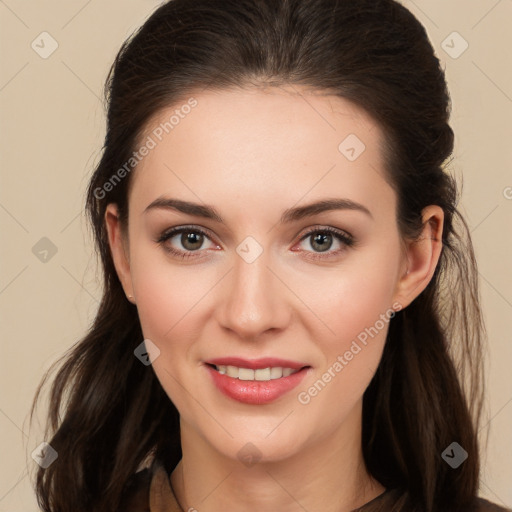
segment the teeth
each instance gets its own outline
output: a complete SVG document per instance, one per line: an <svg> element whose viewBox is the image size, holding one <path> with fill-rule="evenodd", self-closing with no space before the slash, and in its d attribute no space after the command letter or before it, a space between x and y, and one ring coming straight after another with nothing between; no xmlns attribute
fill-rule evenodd
<svg viewBox="0 0 512 512"><path fill-rule="evenodd" d="M226 366L226 373L229 377L238 378L239 373L237 367L231 366L227 365L229 366Z"/></svg>
<svg viewBox="0 0 512 512"><path fill-rule="evenodd" d="M270 369L270 379L274 379L281 378L283 375L283 369L280 367L274 367Z"/></svg>
<svg viewBox="0 0 512 512"><path fill-rule="evenodd" d="M240 368L238 370L238 379L241 380L254 380L255 374L255 370L252 369Z"/></svg>
<svg viewBox="0 0 512 512"><path fill-rule="evenodd" d="M220 365L215 367L219 373L227 375L227 376L241 380L250 381L267 381L289 376L298 371L291 368L275 367L270 367L262 369L256 369L256 370L245 368L240 368L229 365Z"/></svg>
<svg viewBox="0 0 512 512"><path fill-rule="evenodd" d="M266 381L270 380L271 376L271 370L270 368L266 368L264 369L258 369L254 371L254 376L255 380L262 381Z"/></svg>

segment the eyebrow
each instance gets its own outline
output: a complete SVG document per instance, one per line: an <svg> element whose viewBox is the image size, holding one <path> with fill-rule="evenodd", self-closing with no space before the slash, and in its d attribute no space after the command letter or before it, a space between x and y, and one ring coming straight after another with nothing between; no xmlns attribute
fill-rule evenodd
<svg viewBox="0 0 512 512"><path fill-rule="evenodd" d="M295 207L285 210L282 215L280 221L281 224L294 222L323 212L337 210L353 210L362 212L369 216L373 219L373 215L364 205L348 199L334 198L330 199L325 199L299 207ZM147 206L144 212L145 213L154 209L169 209L176 210L180 212L216 221L220 223L224 223L224 221L216 209L210 205L206 205L165 197L160 197Z"/></svg>

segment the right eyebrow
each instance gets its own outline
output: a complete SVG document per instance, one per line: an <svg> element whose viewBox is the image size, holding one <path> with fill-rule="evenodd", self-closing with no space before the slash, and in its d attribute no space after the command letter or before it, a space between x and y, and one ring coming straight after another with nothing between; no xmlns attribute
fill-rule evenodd
<svg viewBox="0 0 512 512"><path fill-rule="evenodd" d="M153 209L172 209L188 214L214 220L220 223L224 223L223 219L213 206L203 205L197 203L175 199L172 198L160 197L147 206L143 213L145 213Z"/></svg>

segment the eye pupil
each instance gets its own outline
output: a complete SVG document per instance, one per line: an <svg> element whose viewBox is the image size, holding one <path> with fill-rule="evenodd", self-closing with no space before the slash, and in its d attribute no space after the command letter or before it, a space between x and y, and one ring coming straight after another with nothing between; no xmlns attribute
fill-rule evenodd
<svg viewBox="0 0 512 512"><path fill-rule="evenodd" d="M312 245L314 248L314 244L320 244L319 247L320 247L320 251L324 251L329 249L332 244L332 235L327 233L318 233L313 237L313 241L314 241ZM327 238L329 243L325 243Z"/></svg>
<svg viewBox="0 0 512 512"><path fill-rule="evenodd" d="M190 232L186 233L182 233L181 242L184 247L189 250L195 250L202 246L203 240L203 235L199 233ZM192 244L192 247L189 245ZM196 246L193 245L196 244Z"/></svg>

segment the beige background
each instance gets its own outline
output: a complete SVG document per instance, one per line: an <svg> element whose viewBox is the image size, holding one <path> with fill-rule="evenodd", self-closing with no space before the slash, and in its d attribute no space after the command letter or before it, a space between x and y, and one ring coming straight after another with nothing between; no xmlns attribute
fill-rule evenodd
<svg viewBox="0 0 512 512"><path fill-rule="evenodd" d="M36 387L46 369L85 332L94 315L100 295L92 247L82 211L85 186L99 155L104 133L104 116L101 95L106 73L122 41L160 4L154 0L80 0L54 1L0 0L1 67L0 72L1 144L0 221L1 230L0 307L2 338L0 365L0 465L0 512L24 512L37 510L28 475L36 469L30 454L43 439L36 423L31 431L26 416ZM464 175L463 204L473 236L479 262L483 304L489 332L488 385L488 412L481 433L491 432L481 483L481 495L501 504L512 506L512 441L512 380L511 376L512 260L512 126L512 75L510 67L512 0L403 0L424 25L445 68L453 102L452 125L456 133L456 146L452 168L457 175ZM43 236L51 240L57 252L42 263L31 250ZM46 30L59 46L46 60L30 47L34 39L40 53L51 48L47 35L44 50L38 36ZM470 46L459 56L465 42L452 33L456 30Z"/></svg>

